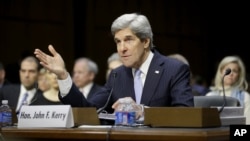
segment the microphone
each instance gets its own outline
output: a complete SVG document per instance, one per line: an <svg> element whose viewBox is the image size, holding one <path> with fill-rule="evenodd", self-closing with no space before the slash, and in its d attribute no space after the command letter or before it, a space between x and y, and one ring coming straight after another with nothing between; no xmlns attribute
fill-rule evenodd
<svg viewBox="0 0 250 141"><path fill-rule="evenodd" d="M117 73L115 72L113 73L112 74L114 79L112 88L110 92L107 100L104 106L100 108L97 110L97 114L101 113L107 106L110 100L111 96L113 92L113 90L115 83L115 79L117 75Z"/></svg>
<svg viewBox="0 0 250 141"><path fill-rule="evenodd" d="M226 70L222 78L222 82L223 96L223 100L224 102L222 106L219 111L220 114L223 110L226 104L226 98L224 86L224 78L225 76L230 74L231 73L231 69L230 68L226 69Z"/></svg>

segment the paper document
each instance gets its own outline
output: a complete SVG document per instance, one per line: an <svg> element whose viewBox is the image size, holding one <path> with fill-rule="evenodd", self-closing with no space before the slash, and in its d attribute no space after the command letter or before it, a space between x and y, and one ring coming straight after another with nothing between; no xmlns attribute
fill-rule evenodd
<svg viewBox="0 0 250 141"><path fill-rule="evenodd" d="M113 126L111 125L82 125L77 128L110 128Z"/></svg>
<svg viewBox="0 0 250 141"><path fill-rule="evenodd" d="M99 119L113 120L115 120L115 114L101 113L98 115Z"/></svg>

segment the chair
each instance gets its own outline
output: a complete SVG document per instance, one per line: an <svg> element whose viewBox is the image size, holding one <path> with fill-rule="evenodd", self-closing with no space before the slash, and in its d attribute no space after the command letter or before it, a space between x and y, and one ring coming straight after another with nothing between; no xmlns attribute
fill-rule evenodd
<svg viewBox="0 0 250 141"><path fill-rule="evenodd" d="M194 107L219 107L223 105L224 104L224 100L223 96L194 96ZM238 99L233 97L226 96L226 100L225 107L236 107L240 106L240 103Z"/></svg>

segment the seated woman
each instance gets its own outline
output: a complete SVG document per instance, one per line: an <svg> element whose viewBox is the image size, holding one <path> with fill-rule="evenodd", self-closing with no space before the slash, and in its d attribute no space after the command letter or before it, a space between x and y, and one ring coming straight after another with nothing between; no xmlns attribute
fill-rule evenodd
<svg viewBox="0 0 250 141"><path fill-rule="evenodd" d="M246 80L246 71L245 66L243 62L240 57L236 56L225 56L221 61L218 66L214 81L214 85L215 86L211 87L211 91L206 94L206 96L223 96L223 88L222 79L225 74L227 69L231 69L231 72L224 77L223 82L224 82L225 96L236 97L239 101L241 106L244 107L244 114L246 117L246 124L250 124L250 94L247 92L248 84Z"/></svg>
<svg viewBox="0 0 250 141"><path fill-rule="evenodd" d="M43 68L40 71L39 78L43 77L43 80L45 85L41 85L41 83L38 84L38 85L40 89L45 88L42 86L49 86L48 88L44 89L43 90L43 94L38 96L37 100L30 105L60 105L62 104L58 98L59 88L56 75L55 74L48 71Z"/></svg>

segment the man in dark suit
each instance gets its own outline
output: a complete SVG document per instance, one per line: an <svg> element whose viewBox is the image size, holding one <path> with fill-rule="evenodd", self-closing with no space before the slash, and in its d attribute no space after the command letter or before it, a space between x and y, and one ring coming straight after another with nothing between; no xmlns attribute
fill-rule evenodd
<svg viewBox="0 0 250 141"><path fill-rule="evenodd" d="M57 74L59 84L61 101L66 104L70 104L75 107L83 106L85 107L90 106L100 108L104 106L111 92L112 94L109 103L106 109L115 109L119 106L121 99L130 99L131 104L136 103L138 109L144 107L142 105L151 107L156 106L187 106L185 107L193 106L193 97L190 85L190 71L189 66L177 60L169 58L164 55L162 55L153 47L153 35L150 24L147 18L143 15L134 13L130 14L125 14L117 18L112 24L111 29L117 47L117 51L123 63L123 65L113 70L103 90L96 93L94 97L88 100L85 99L73 83L65 68L65 64L61 56L56 51L51 44L48 48L52 55L51 56L38 49L36 49L34 53L42 65ZM135 94L135 90L138 88L134 86L134 72L139 69L142 72L140 77L143 88L141 95L142 96Z"/></svg>
<svg viewBox="0 0 250 141"><path fill-rule="evenodd" d="M79 89L83 94L87 100L94 96L94 94L102 89L102 86L99 85L94 82L94 80L98 72L98 67L96 63L90 59L85 57L80 57L82 58L79 58L75 61L73 69L72 79L74 83Z"/></svg>
<svg viewBox="0 0 250 141"><path fill-rule="evenodd" d="M6 78L6 74L5 69L3 63L0 62L0 89L4 86L10 84L10 83Z"/></svg>
<svg viewBox="0 0 250 141"><path fill-rule="evenodd" d="M11 84L3 87L0 91L0 101L4 100L8 100L8 103L11 108L16 109L16 112L19 112L21 106L24 98L25 97L26 101L25 99L26 104L32 104L37 98L38 94L41 94L41 91L37 90L37 82L38 76L39 64L38 60L34 57L32 56L28 56L21 61L19 73L20 79L21 84ZM24 95L28 94L27 95L27 96Z"/></svg>

